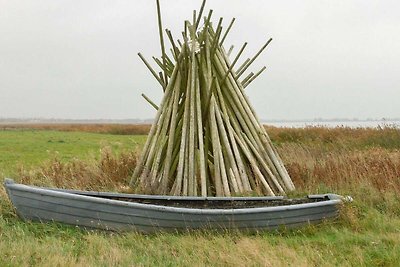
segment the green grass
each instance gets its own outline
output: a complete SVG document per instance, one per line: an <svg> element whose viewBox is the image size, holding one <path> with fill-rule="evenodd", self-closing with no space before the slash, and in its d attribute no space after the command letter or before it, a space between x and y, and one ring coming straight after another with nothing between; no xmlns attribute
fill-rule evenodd
<svg viewBox="0 0 400 267"><path fill-rule="evenodd" d="M133 136L75 132L46 131L30 130L13 130L9 131L0 131L0 175L6 176L15 175L18 167L23 166L27 168L40 164L56 155L63 161L67 161L74 158L85 159L92 157L97 157L101 148L107 146L111 147L113 151L118 152L125 150L134 150L144 143L146 136L142 135Z"/></svg>
<svg viewBox="0 0 400 267"><path fill-rule="evenodd" d="M3 189L0 189L0 266L178 266L361 266L400 266L400 197L396 190L389 187L383 191L368 185L346 186L340 184L334 189L328 185L319 185L310 189L312 193L334 191L340 194L351 194L356 201L344 206L339 220L295 230L282 230L255 234L200 232L173 234L142 235L135 233L126 233L120 234L95 231L85 231L74 227L55 223L44 224L21 221L16 215ZM144 143L145 136L128 136L71 132L39 131L15 130L17 131L0 131L0 182L7 175L16 175L21 164L29 171L50 160L57 151L60 159L66 163L77 157L85 161L100 157L100 147L111 146L116 154L134 149ZM281 138L279 150L288 152L284 159L292 165L296 162L302 164L312 160L305 153L315 154L317 159L333 146L329 143L321 149L320 141L314 148L311 140L302 147L292 146L290 140ZM397 156L396 147L389 147L388 154ZM304 173L299 171L295 179L307 179ZM307 187L303 187L293 195L304 195ZM378 150L379 155L386 155L386 150ZM400 171L397 164L392 171ZM348 153L346 149L339 153ZM361 175L350 168L353 173ZM372 147L382 146L371 144ZM398 143L396 137L393 143Z"/></svg>
<svg viewBox="0 0 400 267"><path fill-rule="evenodd" d="M118 234L99 232L89 232L58 224L43 224L22 222L10 214L0 219L1 240L0 245L1 256L0 261L0 266L13 265L54 265L105 266L113 265L124 266L140 265L153 266L202 266L209 265L222 266L226 265L245 266L339 266L398 266L400 227L400 222L399 218L393 218L389 221L382 215L371 210L366 213L362 228L354 229L344 222L328 223L319 226L293 231L269 232L250 235L230 233L222 233L196 232L184 234L160 234L148 236L134 233ZM365 220L372 220L374 223L368 224Z"/></svg>

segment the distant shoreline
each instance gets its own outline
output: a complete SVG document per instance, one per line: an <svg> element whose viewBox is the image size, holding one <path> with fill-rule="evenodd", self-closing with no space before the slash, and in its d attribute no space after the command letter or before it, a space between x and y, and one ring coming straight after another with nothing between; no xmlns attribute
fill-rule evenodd
<svg viewBox="0 0 400 267"><path fill-rule="evenodd" d="M343 127L358 128L356 127L366 128L389 127L400 128L400 121L399 117L394 119L325 119L303 120L261 120L262 124L275 127L299 128L310 127L326 127L330 128L335 127ZM90 120L68 119L21 119L8 118L4 119L0 119L0 125L4 126L9 125L40 125L38 124L57 125L69 124L76 125L94 125L99 124L103 125L107 124L112 125L147 125L152 124L153 120L149 119L144 120L134 119L111 120L105 119Z"/></svg>
<svg viewBox="0 0 400 267"><path fill-rule="evenodd" d="M324 127L331 128L338 127L361 128L368 128L389 127L400 128L400 120L348 120L340 121L330 120L328 121L294 121L276 122L278 121L270 122L263 122L264 125L272 126L277 127L297 128L312 127Z"/></svg>
<svg viewBox="0 0 400 267"><path fill-rule="evenodd" d="M40 118L0 118L0 124L19 123L29 124L32 123L75 123L96 124L101 123L114 124L112 123L121 124L151 124L153 121L153 119L74 119ZM384 118L378 119L372 118L362 119L352 118L354 119L342 118L337 118L329 119L318 118L314 119L261 119L261 122L266 124L271 123L318 123L351 122L400 122L400 118Z"/></svg>

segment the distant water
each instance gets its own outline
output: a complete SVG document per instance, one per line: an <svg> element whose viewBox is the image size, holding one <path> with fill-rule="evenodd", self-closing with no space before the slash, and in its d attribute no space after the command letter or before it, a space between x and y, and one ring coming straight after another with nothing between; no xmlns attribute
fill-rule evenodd
<svg viewBox="0 0 400 267"><path fill-rule="evenodd" d="M400 129L400 120L359 120L353 121L350 120L346 121L285 121L281 122L277 121L269 122L263 122L263 124L278 127L282 127L297 128L318 126L331 128L336 127L365 128L390 127L394 127Z"/></svg>

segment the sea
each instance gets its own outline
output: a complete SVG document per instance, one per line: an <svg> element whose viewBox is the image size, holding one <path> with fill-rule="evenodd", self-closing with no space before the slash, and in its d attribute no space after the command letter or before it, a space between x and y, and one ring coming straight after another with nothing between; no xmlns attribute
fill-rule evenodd
<svg viewBox="0 0 400 267"><path fill-rule="evenodd" d="M337 127L363 128L383 128L387 127L399 129L400 131L400 119L390 120L381 119L383 120L332 120L326 121L322 120L310 121L263 121L263 124L278 127L298 128L309 127L328 127L332 128Z"/></svg>

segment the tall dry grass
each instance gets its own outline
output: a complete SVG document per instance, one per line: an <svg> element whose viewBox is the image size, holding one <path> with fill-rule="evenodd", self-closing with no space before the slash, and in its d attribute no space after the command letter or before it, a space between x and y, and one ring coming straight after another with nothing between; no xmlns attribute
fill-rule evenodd
<svg viewBox="0 0 400 267"><path fill-rule="evenodd" d="M311 192L322 185L334 190L342 190L353 191L361 186L373 188L380 192L384 192L388 191L400 193L400 150L390 150L377 147L361 150L356 150L341 148L328 151L300 144L284 144L279 149L289 173L297 187L301 190Z"/></svg>
<svg viewBox="0 0 400 267"><path fill-rule="evenodd" d="M266 127L269 134L274 143L280 144L287 143L294 143L312 146L320 145L325 146L326 149L339 148L351 149L354 148L365 148L380 147L390 149L400 149L400 129L390 125L388 126L373 128L360 128L340 127L330 128L317 126L301 128L280 128L269 126Z"/></svg>
<svg viewBox="0 0 400 267"><path fill-rule="evenodd" d="M114 154L109 147L105 147L101 150L99 159L91 158L93 159L85 161L77 159L67 162L63 162L56 156L33 169L25 169L21 166L18 171L20 182L27 184L32 184L46 186L52 186L62 188L69 188L87 190L105 190L126 191L129 177L130 177L136 164L137 156L137 151L127 152L123 152L118 155Z"/></svg>
<svg viewBox="0 0 400 267"><path fill-rule="evenodd" d="M337 192L351 192L361 187L370 188L382 193L387 192L400 193L400 151L397 146L398 141L395 137L391 148L384 148L380 145L388 135L398 134L398 130L386 129L382 130L360 129L276 129L273 133L281 136L277 148L296 186L299 191L315 193L324 188ZM20 169L19 174L21 181L28 184L50 185L58 187L94 190L109 190L126 191L128 182L133 171L139 153L135 151L115 155L108 147L101 150L100 158L87 161L75 160L66 163L61 161L56 157L37 168L29 170ZM357 139L360 145L366 143L372 137L381 141L370 146L358 145L348 146L342 145L352 139ZM281 134L287 131L286 136L297 136L297 141L293 141L292 137L284 139ZM314 134L313 142L304 140ZM331 143L325 143L327 136L331 136ZM311 131L310 136L306 135Z"/></svg>

